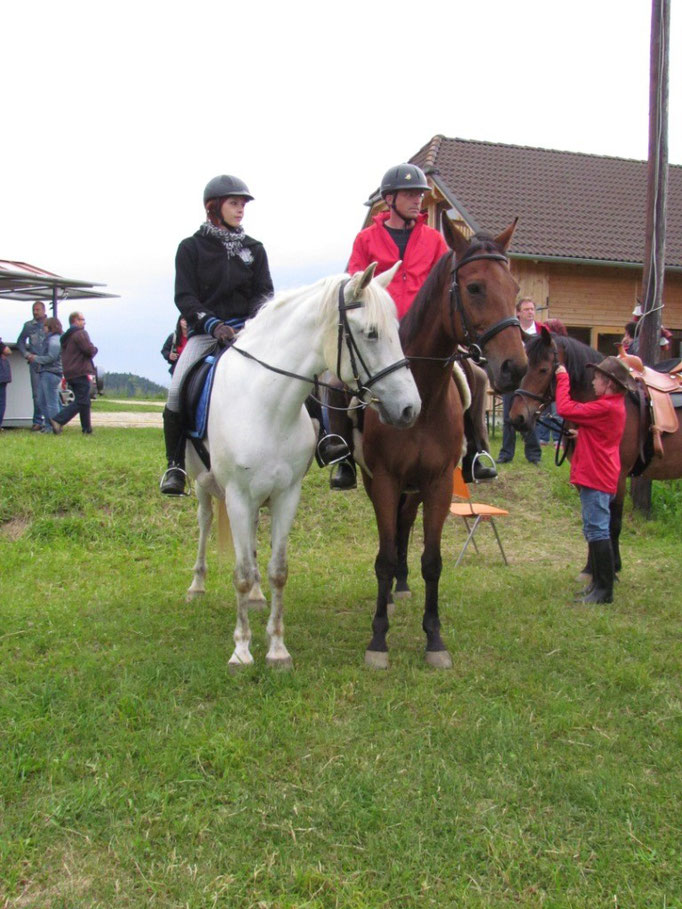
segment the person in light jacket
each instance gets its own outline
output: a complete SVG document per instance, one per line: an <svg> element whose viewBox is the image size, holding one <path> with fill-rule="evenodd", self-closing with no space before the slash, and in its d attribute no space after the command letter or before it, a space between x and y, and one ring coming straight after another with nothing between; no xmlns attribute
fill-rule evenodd
<svg viewBox="0 0 682 909"><path fill-rule="evenodd" d="M46 421L41 431L48 434L55 434L50 422L60 411L59 390L63 376L60 339L62 334L62 326L60 321L55 317L46 318L43 328L47 338L45 351L43 355L29 354L27 358L32 367L36 365L38 369L39 391L39 408L44 415Z"/></svg>

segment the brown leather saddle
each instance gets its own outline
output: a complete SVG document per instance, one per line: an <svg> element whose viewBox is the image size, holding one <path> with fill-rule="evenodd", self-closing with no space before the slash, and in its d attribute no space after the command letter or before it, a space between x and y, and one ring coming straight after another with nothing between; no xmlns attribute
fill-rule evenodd
<svg viewBox="0 0 682 909"><path fill-rule="evenodd" d="M619 356L627 366L631 376L646 398L649 405L651 420L650 428L653 435L654 455L662 457L664 453L662 433L675 433L680 425L676 410L682 403L682 362L678 363L671 371L661 372L645 365L638 356L620 353Z"/></svg>

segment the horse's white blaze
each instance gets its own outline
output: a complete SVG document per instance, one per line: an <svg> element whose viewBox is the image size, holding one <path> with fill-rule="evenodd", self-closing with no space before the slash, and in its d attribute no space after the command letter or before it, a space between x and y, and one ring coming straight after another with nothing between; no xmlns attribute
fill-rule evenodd
<svg viewBox="0 0 682 909"><path fill-rule="evenodd" d="M259 580L256 558L256 529L260 506L269 505L271 513L272 555L268 569L272 603L267 629L269 647L266 660L273 665L291 665L291 658L284 643L283 592L287 576L286 543L300 498L302 481L313 457L317 434L303 405L311 384L276 373L232 350L220 360L214 381L208 427L211 469L209 474L192 451L188 452L188 470L197 481L199 504L199 550L190 594L204 589L206 540L210 523L209 491L225 499L235 548L234 582L237 593L237 621L234 635L235 649L229 661L232 667L251 664L248 611L250 593ZM241 333L236 346L274 367L308 377L337 369L338 290L345 276L325 279L310 287L278 295L267 303ZM371 277L371 270L355 275L345 287L345 302L360 300L362 306L347 311L352 333L368 371L372 375L403 359L394 304L386 291ZM400 426L417 419L421 403L411 373L402 367L386 375L371 388L383 418ZM354 383L349 355L344 344L339 378ZM361 381L370 378L359 364Z"/></svg>

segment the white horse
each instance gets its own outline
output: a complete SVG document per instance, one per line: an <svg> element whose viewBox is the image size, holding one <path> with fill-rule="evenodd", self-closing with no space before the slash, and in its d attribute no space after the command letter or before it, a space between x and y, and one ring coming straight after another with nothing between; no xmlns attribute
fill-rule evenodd
<svg viewBox="0 0 682 909"><path fill-rule="evenodd" d="M248 610L249 602L260 597L256 534L260 506L270 506L272 554L268 567L272 606L267 627L267 665L290 669L293 663L284 643L283 591L287 578L287 540L300 499L302 482L313 458L317 434L303 404L316 376L329 369L347 383L364 402L378 411L382 420L397 426L411 427L420 413L420 398L400 345L395 307L386 289L394 274L395 268L373 280L374 264L363 273L326 278L311 286L278 295L265 304L241 332L234 347L219 360L211 395L207 443L212 468L208 472L190 444L187 450L188 471L196 481L200 536L193 580L188 592L190 599L205 592L207 538L212 520L212 497L225 501L235 550L234 584L237 592L237 621L234 634L235 648L229 662L232 668L253 664Z"/></svg>

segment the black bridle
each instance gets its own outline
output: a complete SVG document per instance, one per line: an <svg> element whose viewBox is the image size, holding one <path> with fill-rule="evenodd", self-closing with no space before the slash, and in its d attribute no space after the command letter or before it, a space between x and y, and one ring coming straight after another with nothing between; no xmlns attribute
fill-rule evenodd
<svg viewBox="0 0 682 909"><path fill-rule="evenodd" d="M553 357L553 365L549 383L543 395L537 394L521 388L515 390L512 394L512 398L516 396L536 401L540 404L535 413L535 422L550 430L557 431L557 426L542 419L542 415L546 407L555 399L556 389L556 369L560 365L556 343L552 340L551 348ZM560 467L566 457L573 438L566 428L566 422L562 417L561 424L558 428L559 436L555 450L555 464Z"/></svg>
<svg viewBox="0 0 682 909"><path fill-rule="evenodd" d="M456 315L460 317L463 333L463 345L467 350L467 356L476 363L484 365L486 361L483 355L484 346L494 337L502 331L510 327L520 327L519 319L515 316L510 316L499 321L481 334L476 333L467 317L463 304L458 279L458 272L464 266L474 261L485 260L498 261L508 266L509 262L508 258L502 253L488 252L482 253L473 251L454 264L452 271L453 278L450 291L450 310L453 332L453 336L457 337L455 322Z"/></svg>
<svg viewBox="0 0 682 909"><path fill-rule="evenodd" d="M349 388L350 393L365 404L379 403L380 399L372 393L369 400L365 400L365 395L369 393L373 385L389 374L401 368L409 368L409 361L405 357L372 375L363 358L352 332L347 315L348 310L360 308L363 304L357 300L346 304L344 291L350 279L341 282L338 293L338 311L339 315L337 345L337 377L340 373L344 342L348 352L355 385ZM310 383L316 390L321 387L337 390L337 386L322 382L316 374L311 378L294 373L268 364L241 348L232 345L232 349L269 370L278 374ZM366 380L361 380L358 361L367 376Z"/></svg>

